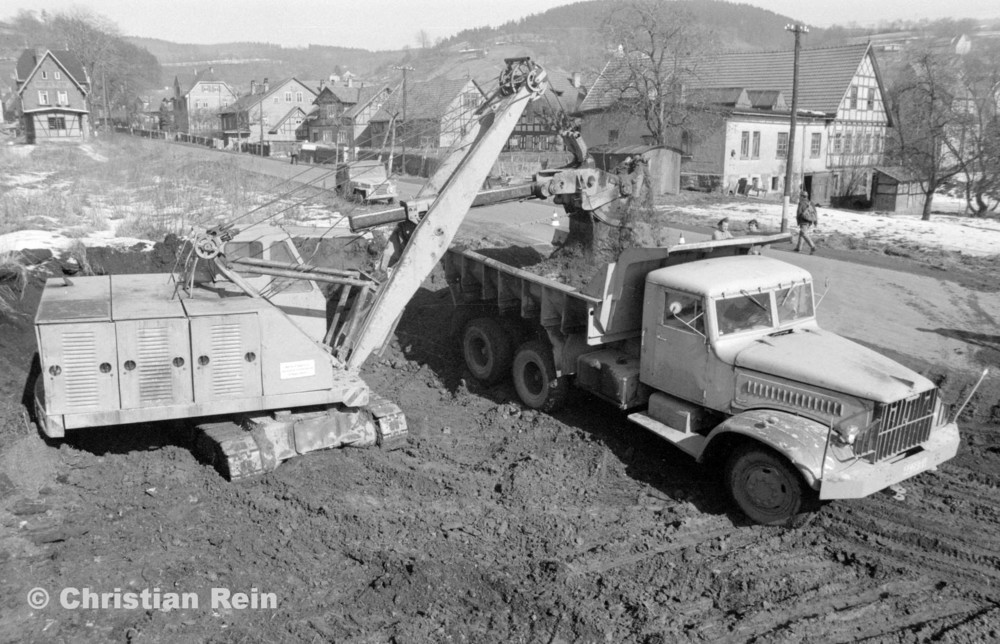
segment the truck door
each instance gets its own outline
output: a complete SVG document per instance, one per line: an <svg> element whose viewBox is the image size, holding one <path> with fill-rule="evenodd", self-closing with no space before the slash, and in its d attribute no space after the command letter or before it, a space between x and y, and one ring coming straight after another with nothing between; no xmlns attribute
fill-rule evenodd
<svg viewBox="0 0 1000 644"><path fill-rule="evenodd" d="M640 378L643 383L676 397L701 404L706 401L707 377L710 354L710 345L707 341L703 297L666 289L653 283L647 283L643 319L643 340L640 369Z"/></svg>

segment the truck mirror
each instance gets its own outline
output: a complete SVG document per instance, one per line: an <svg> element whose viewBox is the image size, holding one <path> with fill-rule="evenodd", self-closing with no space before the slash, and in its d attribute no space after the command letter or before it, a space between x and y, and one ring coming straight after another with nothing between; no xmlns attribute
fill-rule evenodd
<svg viewBox="0 0 1000 644"><path fill-rule="evenodd" d="M816 303L815 307L817 310L825 297L830 288L831 282L828 276L824 281L824 291L821 295Z"/></svg>

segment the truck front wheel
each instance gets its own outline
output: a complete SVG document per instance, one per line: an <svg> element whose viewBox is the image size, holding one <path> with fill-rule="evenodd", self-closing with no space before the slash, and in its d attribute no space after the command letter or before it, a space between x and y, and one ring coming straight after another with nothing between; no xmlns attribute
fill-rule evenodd
<svg viewBox="0 0 1000 644"><path fill-rule="evenodd" d="M467 366L477 380L488 385L496 384L506 377L510 370L513 358L513 348L509 333L493 318L478 318L469 322L465 327L462 338L463 355Z"/></svg>
<svg viewBox="0 0 1000 644"><path fill-rule="evenodd" d="M726 483L733 500L748 518L762 525L787 525L802 509L806 489L801 477L784 458L769 449L754 445L743 445L735 449L728 459L725 470Z"/></svg>
<svg viewBox="0 0 1000 644"><path fill-rule="evenodd" d="M521 345L514 356L512 374L516 392L524 404L531 408L547 412L555 411L564 405L569 392L569 376L557 376L551 348L545 343L537 340L532 340Z"/></svg>

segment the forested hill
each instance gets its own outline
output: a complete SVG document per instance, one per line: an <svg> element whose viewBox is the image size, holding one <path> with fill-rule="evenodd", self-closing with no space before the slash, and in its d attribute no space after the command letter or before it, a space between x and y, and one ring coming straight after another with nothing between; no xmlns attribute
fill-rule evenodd
<svg viewBox="0 0 1000 644"><path fill-rule="evenodd" d="M467 42L473 46L484 46L490 41L518 39L531 40L535 39L560 40L572 48L577 40L592 45L600 40L600 29L609 14L622 3L618 0L588 0L558 7L497 26L465 30L448 39L445 44ZM768 10L746 4L713 0L672 0L669 5L691 14L696 21L704 25L715 34L720 48L728 50L749 50L789 48L789 34L783 29L788 23L804 21L808 16L783 16ZM822 29L814 29L812 40L822 40Z"/></svg>

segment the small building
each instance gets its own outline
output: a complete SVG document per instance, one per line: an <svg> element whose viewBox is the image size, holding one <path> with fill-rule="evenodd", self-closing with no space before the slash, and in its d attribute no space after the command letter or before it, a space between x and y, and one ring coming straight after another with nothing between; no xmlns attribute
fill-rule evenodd
<svg viewBox="0 0 1000 644"><path fill-rule="evenodd" d="M393 140L389 124L394 124L396 145L424 148L447 148L459 140L476 119L475 112L485 100L485 96L476 83L470 79L438 80L410 83L406 89L393 93L371 119L371 139L380 143L384 139Z"/></svg>
<svg viewBox="0 0 1000 644"><path fill-rule="evenodd" d="M176 75L174 81L174 125L179 131L192 134L207 135L217 131L219 127L218 112L236 102L237 98L236 93L230 85L216 75L214 68L210 67L191 76Z"/></svg>
<svg viewBox="0 0 1000 644"><path fill-rule="evenodd" d="M680 174L682 153L679 149L662 146L640 145L628 145L624 146L597 146L588 150L594 160L595 166L608 172L612 172L629 159L641 158L648 163L652 195L677 194L680 190Z"/></svg>
<svg viewBox="0 0 1000 644"><path fill-rule="evenodd" d="M307 139L311 142L334 144L343 148L366 147L376 147L382 144L382 140L372 141L370 120L381 108L393 90L387 85L357 86L350 78L345 85L331 84L321 81L319 91L314 102L315 106L309 114L306 123Z"/></svg>
<svg viewBox="0 0 1000 644"><path fill-rule="evenodd" d="M920 180L907 170L901 167L875 166L872 190L872 209L876 211L891 212L906 214L922 214L926 199L926 195Z"/></svg>
<svg viewBox="0 0 1000 644"><path fill-rule="evenodd" d="M15 79L22 125L28 143L77 142L89 139L90 131L88 100L91 84L87 72L73 52L64 50L37 50L30 48L23 51L18 60L15 71Z"/></svg>
<svg viewBox="0 0 1000 644"><path fill-rule="evenodd" d="M297 148L297 142L305 138L305 129L303 125L316 97L316 93L308 84L291 77L271 85L266 77L260 85L251 80L251 93L219 111L224 145L229 146L239 143L264 143L270 146L272 154Z"/></svg>

